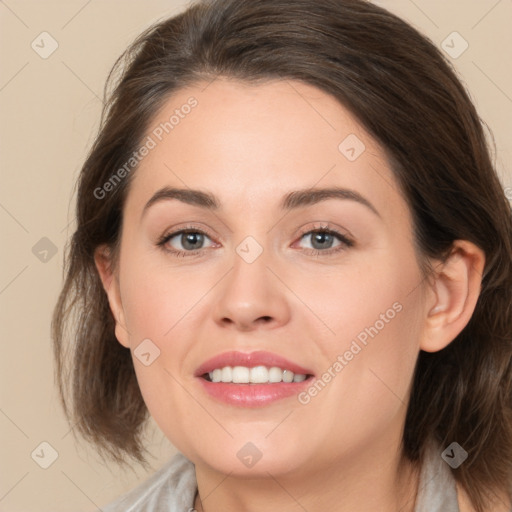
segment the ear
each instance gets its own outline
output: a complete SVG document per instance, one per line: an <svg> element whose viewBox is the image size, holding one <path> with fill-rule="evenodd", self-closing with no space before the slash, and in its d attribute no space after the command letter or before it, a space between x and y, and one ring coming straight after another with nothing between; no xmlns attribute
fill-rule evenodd
<svg viewBox="0 0 512 512"><path fill-rule="evenodd" d="M129 339L125 321L125 317L120 294L119 278L114 269L111 250L108 246L103 245L96 248L94 255L94 260L104 289L107 295L111 311L115 321L115 334L118 341L125 347L129 348Z"/></svg>
<svg viewBox="0 0 512 512"><path fill-rule="evenodd" d="M430 297L427 303L427 315L420 348L428 352L435 352L443 349L456 338L468 323L474 311L481 289L482 274L485 266L485 253L473 243L463 240L456 240L453 245L453 249L446 262L440 264L435 273L434 280L431 284Z"/></svg>

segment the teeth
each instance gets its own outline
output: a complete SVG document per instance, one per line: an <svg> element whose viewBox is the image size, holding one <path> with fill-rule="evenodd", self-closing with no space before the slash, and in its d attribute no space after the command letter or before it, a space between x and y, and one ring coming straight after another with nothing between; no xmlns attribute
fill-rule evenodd
<svg viewBox="0 0 512 512"><path fill-rule="evenodd" d="M269 380L269 370L264 366L257 366L259 367L254 367L250 369L250 374L249 379L251 383L267 383Z"/></svg>
<svg viewBox="0 0 512 512"><path fill-rule="evenodd" d="M228 383L247 384L276 383L283 382L288 383L304 381L308 375L300 374L295 374L289 370L283 370L278 367L273 367L269 368L264 366L259 366L251 368L241 366L231 367L227 366L222 368L215 369L209 373L209 379L215 383L219 382Z"/></svg>
<svg viewBox="0 0 512 512"><path fill-rule="evenodd" d="M232 382L232 368L230 367L223 367L221 371L221 381L224 382L229 383L227 382Z"/></svg>
<svg viewBox="0 0 512 512"><path fill-rule="evenodd" d="M277 367L271 367L269 371L269 382L274 383L278 383L282 381L282 379L283 373L281 369Z"/></svg>
<svg viewBox="0 0 512 512"><path fill-rule="evenodd" d="M294 373L290 371L286 370L284 370L283 373L283 382L284 382L288 383L293 382L294 377Z"/></svg>
<svg viewBox="0 0 512 512"><path fill-rule="evenodd" d="M232 382L235 383L249 383L250 377L250 369L246 367L242 367L238 366L233 368L232 373Z"/></svg>

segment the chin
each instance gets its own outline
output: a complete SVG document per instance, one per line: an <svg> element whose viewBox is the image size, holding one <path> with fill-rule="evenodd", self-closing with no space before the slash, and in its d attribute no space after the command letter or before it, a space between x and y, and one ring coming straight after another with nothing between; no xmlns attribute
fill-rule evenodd
<svg viewBox="0 0 512 512"><path fill-rule="evenodd" d="M269 473L273 476L288 474L308 466L307 457L303 450L296 450L300 444L292 443L285 445L272 442L260 435L260 441L236 440L231 439L222 446L213 444L195 453L197 457L203 463L218 472L241 478L268 478Z"/></svg>

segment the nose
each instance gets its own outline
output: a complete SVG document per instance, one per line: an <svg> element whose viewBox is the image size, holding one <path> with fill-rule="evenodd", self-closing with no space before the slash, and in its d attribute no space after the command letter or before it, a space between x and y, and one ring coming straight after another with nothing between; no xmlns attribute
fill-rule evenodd
<svg viewBox="0 0 512 512"><path fill-rule="evenodd" d="M219 285L217 300L214 310L215 322L223 328L230 328L242 331L251 331L257 329L271 329L285 325L290 320L290 303L287 296L288 291L284 284L276 275L276 269L269 269L265 250L261 256L250 264L236 254L234 258L233 268Z"/></svg>

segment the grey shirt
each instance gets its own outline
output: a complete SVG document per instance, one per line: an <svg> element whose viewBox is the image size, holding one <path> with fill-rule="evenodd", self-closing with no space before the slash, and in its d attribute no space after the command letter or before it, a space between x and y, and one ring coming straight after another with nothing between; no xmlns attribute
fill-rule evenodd
<svg viewBox="0 0 512 512"><path fill-rule="evenodd" d="M102 512L192 512L194 508L194 500L197 488L194 464L181 454L177 454L163 467L148 479L133 490L112 503L102 508ZM455 481L447 464L441 457L441 451L436 449L430 449L421 470L415 512L459 512Z"/></svg>

